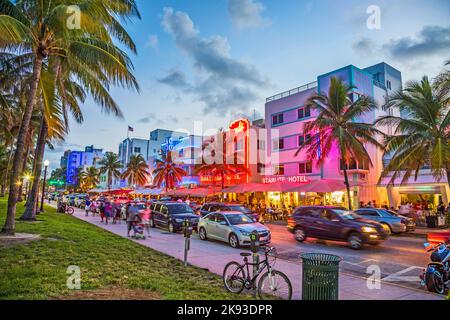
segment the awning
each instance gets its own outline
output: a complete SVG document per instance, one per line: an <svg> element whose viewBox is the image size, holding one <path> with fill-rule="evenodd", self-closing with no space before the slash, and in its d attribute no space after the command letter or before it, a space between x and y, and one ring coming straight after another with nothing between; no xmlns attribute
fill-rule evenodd
<svg viewBox="0 0 450 320"><path fill-rule="evenodd" d="M344 180L332 179L321 179L319 180L313 180L308 183L306 183L296 186L287 189L287 192L309 192L326 193L345 190L346 188ZM354 183L350 182L350 187L360 186L364 184L361 183Z"/></svg>
<svg viewBox="0 0 450 320"><path fill-rule="evenodd" d="M219 192L219 190L218 189L214 190L214 188L194 188L190 189L183 189L171 190L164 194L167 194L165 195L180 196L203 197L211 196Z"/></svg>
<svg viewBox="0 0 450 320"><path fill-rule="evenodd" d="M102 193L113 195L124 194L128 194L132 192L134 190L130 189L109 189L95 188L90 190L89 189L88 193L93 193L104 194Z"/></svg>
<svg viewBox="0 0 450 320"><path fill-rule="evenodd" d="M243 183L245 184L240 184L226 188L223 189L222 192L227 193L238 193L257 192L261 187L262 189L263 184L259 183Z"/></svg>

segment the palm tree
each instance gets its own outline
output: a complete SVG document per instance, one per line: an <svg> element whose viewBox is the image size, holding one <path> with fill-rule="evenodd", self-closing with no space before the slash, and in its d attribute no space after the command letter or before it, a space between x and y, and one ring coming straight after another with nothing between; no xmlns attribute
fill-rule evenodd
<svg viewBox="0 0 450 320"><path fill-rule="evenodd" d="M99 162L100 168L100 173L104 174L105 173L107 174L107 178L108 190L110 190L112 186L113 178L119 179L121 176L120 170L122 167L121 162L120 162L117 154L111 152L107 152L104 158Z"/></svg>
<svg viewBox="0 0 450 320"><path fill-rule="evenodd" d="M445 70L438 75L435 81L435 85L438 90L442 90L444 94L445 94L449 95L446 97L450 99L450 70ZM444 64L450 66L450 60L449 60Z"/></svg>
<svg viewBox="0 0 450 320"><path fill-rule="evenodd" d="M187 175L187 172L183 169L177 164L173 162L172 158L172 154L173 153L169 152L165 155L163 155L162 160L156 159L155 162L155 169L153 172L154 178L153 180L155 185L159 188L161 187L164 182L166 193L169 189L173 189L182 179L182 177Z"/></svg>
<svg viewBox="0 0 450 320"><path fill-rule="evenodd" d="M391 159L384 169L381 177L384 178L391 175L389 183L393 184L395 180L403 174L401 184L406 183L413 173L416 180L421 169L426 166L430 167L433 176L439 180L446 175L450 183L450 112L448 94L434 83L430 82L425 75L420 82L412 81L408 82L404 89L394 93L388 100L385 106L386 109L399 109L405 117L389 115L377 119L376 124L395 128L393 135L385 138L385 154Z"/></svg>
<svg viewBox="0 0 450 320"><path fill-rule="evenodd" d="M222 200L224 199L224 195L223 190L225 186L225 180L228 175L243 174L250 174L249 170L242 162L239 156L236 154L234 158L234 163L229 164L227 160L225 146L223 142L225 139L226 133L221 127L218 131L216 136L206 140L202 146L203 152L206 148L210 148L210 154L213 159L219 158L219 162L203 164L196 169L196 174L205 174L215 176L219 176L220 178L222 194Z"/></svg>
<svg viewBox="0 0 450 320"><path fill-rule="evenodd" d="M104 86L93 89L97 92L112 83L132 87L136 81L129 71L131 63L125 53L113 44L111 36L130 49L135 51L135 46L120 22L134 16L140 17L134 0L116 0L104 1L98 0L86 1L82 0L66 1L13 0L0 0L0 29L4 32L0 32L0 49L5 49L9 51L26 51L32 55L32 73L28 95L16 143L16 149L13 160L8 202L7 217L2 232L8 234L14 234L14 221L17 201L18 187L15 181L21 176L21 166L24 156L26 134L29 129L31 115L38 99L38 90L43 68L51 56L68 56L69 52L80 61L79 65L86 67L84 62L97 63L97 69L104 74L98 81ZM68 13L71 5L78 5L83 24L82 28L72 30L67 27ZM107 78L106 73L112 76Z"/></svg>
<svg viewBox="0 0 450 320"><path fill-rule="evenodd" d="M91 166L86 169L81 171L81 173L79 177L79 182L80 188L84 191L86 191L96 187L99 185L100 181L99 177L100 173L100 171L96 168L93 166Z"/></svg>
<svg viewBox="0 0 450 320"><path fill-rule="evenodd" d="M348 202L348 206L351 211L352 208L350 190L350 186L348 176L348 164L352 161L368 164L372 167L372 161L366 149L366 143L382 148L382 145L376 139L377 135L383 136L383 133L370 124L355 121L361 116L377 108L376 104L372 98L362 95L354 103L350 98L352 93L355 88L346 84L341 80L335 77L331 77L330 86L327 94L323 93L319 93L310 97L305 105L315 110L318 114L316 119L310 122L305 123L304 129L304 133L309 133L312 138L301 145L295 154L296 156L304 149L310 160L316 161L318 165L322 165L331 153L336 149L344 164L343 172L344 174L344 182L347 192Z"/></svg>
<svg viewBox="0 0 450 320"><path fill-rule="evenodd" d="M144 158L140 155L131 155L129 162L126 167L126 170L123 172L122 177L123 179L127 179L129 185L132 186L136 185L140 186L144 186L147 182L147 177L151 174L148 170L148 166Z"/></svg>

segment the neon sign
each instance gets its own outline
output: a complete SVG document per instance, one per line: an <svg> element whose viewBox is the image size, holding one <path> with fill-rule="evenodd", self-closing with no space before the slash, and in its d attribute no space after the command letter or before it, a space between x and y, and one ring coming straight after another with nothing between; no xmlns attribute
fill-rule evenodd
<svg viewBox="0 0 450 320"><path fill-rule="evenodd" d="M267 177L262 179L262 183L265 184L270 184L279 182L296 183L306 183L310 181L306 178L308 177L303 175L299 175L297 176L285 176Z"/></svg>

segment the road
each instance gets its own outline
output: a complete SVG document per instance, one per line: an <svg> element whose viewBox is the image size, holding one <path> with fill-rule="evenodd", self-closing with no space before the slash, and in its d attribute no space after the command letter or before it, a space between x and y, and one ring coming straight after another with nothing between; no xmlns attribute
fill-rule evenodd
<svg viewBox="0 0 450 320"><path fill-rule="evenodd" d="M351 249L344 243L311 239L299 244L294 238L292 234L288 232L285 226L277 225L267 225L271 229L272 237L272 246L276 247L279 258L291 261L301 261L300 255L309 252L318 252L334 254L339 256L343 259L341 263L341 269L350 273L362 276L370 276L367 272L367 268L373 265L377 265L380 269L382 277L385 280L415 288L420 288L420 282L419 275L429 260L429 254L425 252L423 245L425 239L403 236L401 237L393 236L388 240L378 246L366 246L361 250L356 251Z"/></svg>

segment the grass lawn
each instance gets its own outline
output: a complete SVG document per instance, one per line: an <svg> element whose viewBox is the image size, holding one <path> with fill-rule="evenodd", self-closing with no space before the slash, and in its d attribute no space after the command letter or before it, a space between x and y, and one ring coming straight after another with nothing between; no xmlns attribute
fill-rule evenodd
<svg viewBox="0 0 450 320"><path fill-rule="evenodd" d="M70 298L79 299L96 297L111 298L123 297L133 299L143 298L156 299L229 299L250 298L249 296L233 295L226 292L223 287L221 278L207 271L193 267L185 268L180 261L140 245L67 215L56 213L55 209L47 206L45 214L39 215L38 222L32 223L16 221L16 232L37 234L41 235L42 239L26 243L10 245L0 245L0 299L65 299ZM81 270L81 291L69 290L66 285L68 276L67 269L69 265L78 265ZM4 224L6 208L6 199L0 197L0 228ZM23 204L19 204L17 217L23 210Z"/></svg>

